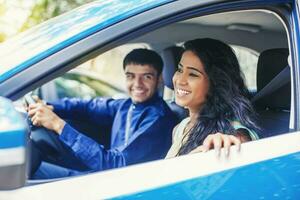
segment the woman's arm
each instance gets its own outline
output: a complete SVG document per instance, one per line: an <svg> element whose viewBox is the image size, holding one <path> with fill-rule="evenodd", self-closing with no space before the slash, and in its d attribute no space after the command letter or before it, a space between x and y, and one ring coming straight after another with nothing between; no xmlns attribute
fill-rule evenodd
<svg viewBox="0 0 300 200"><path fill-rule="evenodd" d="M241 128L237 130L237 132L236 136L241 142L242 143L250 141L252 141L251 137L248 130Z"/></svg>

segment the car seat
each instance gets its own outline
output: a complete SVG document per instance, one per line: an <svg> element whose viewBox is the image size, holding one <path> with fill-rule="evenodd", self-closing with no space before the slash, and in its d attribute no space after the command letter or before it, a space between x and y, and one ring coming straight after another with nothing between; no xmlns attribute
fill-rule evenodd
<svg viewBox="0 0 300 200"><path fill-rule="evenodd" d="M257 91L256 95L252 98L252 102L258 113L259 114L258 119L259 124L262 130L260 134L264 137L268 137L276 135L287 132L289 132L289 120L290 116L291 94L290 73L287 59L289 54L288 49L282 48L276 49L270 49L265 51L261 53L258 60L257 73ZM281 76L286 81L280 83L270 82L279 76L278 74L282 74L283 70L288 70L285 76ZM268 86L269 88L269 92L261 92ZM261 96L257 98L259 94Z"/></svg>
<svg viewBox="0 0 300 200"><path fill-rule="evenodd" d="M180 60L181 56L183 52L183 48L181 47L176 46L172 46L163 50L162 55L161 53L164 62L164 66L162 74L165 86L173 91L174 89L172 78L177 69L178 64ZM175 103L174 99L174 95L173 94L173 98L167 102L170 108L175 114L178 120L180 121L188 116L188 111Z"/></svg>

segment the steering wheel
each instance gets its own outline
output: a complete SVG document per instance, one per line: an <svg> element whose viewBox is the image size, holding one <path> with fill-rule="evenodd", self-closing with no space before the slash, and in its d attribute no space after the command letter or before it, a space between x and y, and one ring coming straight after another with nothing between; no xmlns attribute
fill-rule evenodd
<svg viewBox="0 0 300 200"><path fill-rule="evenodd" d="M37 149L41 155L42 159L48 162L72 169L81 170L88 169L76 156L75 158L73 151L63 143L59 140L59 135L53 131L42 127L35 126L33 125L29 116L28 115L26 119L30 129L30 138L33 146L32 150L37 151L34 149ZM36 103L35 99L30 95L25 95L24 99L25 99L26 104L30 105L31 104Z"/></svg>
<svg viewBox="0 0 300 200"><path fill-rule="evenodd" d="M38 127L33 125L31 120L29 116L27 116L27 122L30 128L31 133L30 134L30 138L39 149L39 150L48 154L54 155L58 154L61 148L61 143L59 140L58 135L54 133L54 132L43 127ZM24 100L25 98L25 101L28 105L36 103L36 102L31 95L25 95Z"/></svg>

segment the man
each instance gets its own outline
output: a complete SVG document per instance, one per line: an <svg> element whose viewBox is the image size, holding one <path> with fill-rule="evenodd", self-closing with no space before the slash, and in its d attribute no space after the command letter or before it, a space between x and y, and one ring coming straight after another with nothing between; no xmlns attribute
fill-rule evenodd
<svg viewBox="0 0 300 200"><path fill-rule="evenodd" d="M171 145L172 129L176 125L177 121L175 116L161 97L158 96L157 89L160 81L163 64L161 57L155 52L147 49L135 49L126 56L123 62L123 66L126 77L126 84L128 93L130 98L116 100L112 99L96 98L91 100L69 99L64 99L59 102L51 103L47 105L40 103L29 105L28 112L34 126L42 126L53 131L59 135L59 139L73 151L74 155L92 171L96 171L130 165L133 164L163 158ZM86 136L75 129L63 120L63 118L80 120L84 119L94 123L98 123L111 126L111 148L107 150L101 145ZM54 178L74 175L83 173L59 167L48 163L42 162L41 166L34 175L35 178Z"/></svg>

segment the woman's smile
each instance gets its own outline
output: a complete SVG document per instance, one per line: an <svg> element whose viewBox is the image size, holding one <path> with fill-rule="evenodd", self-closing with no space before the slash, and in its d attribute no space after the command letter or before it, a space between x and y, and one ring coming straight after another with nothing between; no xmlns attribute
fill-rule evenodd
<svg viewBox="0 0 300 200"><path fill-rule="evenodd" d="M184 89L182 89L178 88L177 90L176 88L176 93L177 97L183 97L190 94L191 92Z"/></svg>

